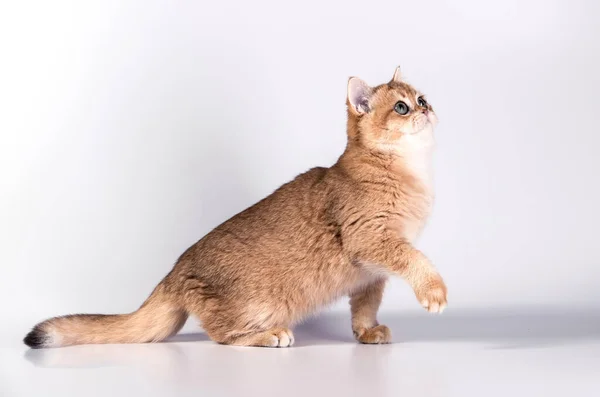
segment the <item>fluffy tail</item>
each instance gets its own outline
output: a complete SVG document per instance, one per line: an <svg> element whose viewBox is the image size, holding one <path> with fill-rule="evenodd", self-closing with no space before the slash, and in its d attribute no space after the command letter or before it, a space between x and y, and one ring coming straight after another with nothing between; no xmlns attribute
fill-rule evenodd
<svg viewBox="0 0 600 397"><path fill-rule="evenodd" d="M131 343L157 342L177 333L183 326L188 316L187 312L180 307L175 299L166 292L162 282L155 289L149 297L138 310L130 314L113 315L83 314L70 315L52 318L36 325L27 335L24 339L24 343L32 348L57 347L82 344Z"/></svg>

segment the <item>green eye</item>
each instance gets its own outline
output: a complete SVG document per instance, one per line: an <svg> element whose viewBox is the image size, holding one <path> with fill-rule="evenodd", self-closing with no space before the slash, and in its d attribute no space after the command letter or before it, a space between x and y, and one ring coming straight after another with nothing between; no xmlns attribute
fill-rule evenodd
<svg viewBox="0 0 600 397"><path fill-rule="evenodd" d="M400 101L395 104L394 109L398 114L402 115L406 115L409 111L410 110L408 106L405 102Z"/></svg>
<svg viewBox="0 0 600 397"><path fill-rule="evenodd" d="M427 102L423 97L419 97L417 103L418 101L419 106L423 107L427 107L428 103Z"/></svg>

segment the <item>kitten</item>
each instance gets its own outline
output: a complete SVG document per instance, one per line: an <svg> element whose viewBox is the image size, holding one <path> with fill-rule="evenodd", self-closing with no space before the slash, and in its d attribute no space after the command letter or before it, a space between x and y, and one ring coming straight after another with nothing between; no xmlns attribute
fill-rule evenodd
<svg viewBox="0 0 600 397"><path fill-rule="evenodd" d="M437 122L434 111L422 94L404 81L398 67L390 83L372 87L356 77L349 78L347 96L348 117L347 126L348 141L345 151L331 168L312 168L282 186L269 196L221 224L184 252L173 268L136 312L119 315L71 315L53 318L36 325L23 341L29 346L36 348L98 343L133 343L161 341L179 331L189 315L197 315L210 339L222 344L251 346L288 347L295 342L290 327L308 315L343 296L350 296L353 334L359 342L373 344L391 342L390 328L378 323L376 317L388 275L403 276L413 289L419 302L430 312L442 312L446 305L446 288L442 279L426 256L412 246L431 210L433 196L430 158L433 145L433 130Z"/></svg>

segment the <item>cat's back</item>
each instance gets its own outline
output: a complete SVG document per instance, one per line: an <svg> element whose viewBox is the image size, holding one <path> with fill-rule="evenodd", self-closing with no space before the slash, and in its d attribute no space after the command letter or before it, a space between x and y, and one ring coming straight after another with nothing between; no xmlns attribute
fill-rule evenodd
<svg viewBox="0 0 600 397"><path fill-rule="evenodd" d="M288 219L293 222L292 215L296 214L305 217L316 214L323 205L327 202L330 191L328 184L328 175L330 172L329 168L321 167L315 167L297 176L292 180L282 185L272 193L244 211L239 214L241 219L254 218L257 214L260 221L268 220L272 218L273 221L282 222Z"/></svg>
<svg viewBox="0 0 600 397"><path fill-rule="evenodd" d="M297 242L312 238L322 231L323 226L326 222L328 203L331 201L335 183L331 175L331 168L315 167L299 175L281 186L268 196L219 225L198 242L198 249L205 251L220 251L226 246L228 251L233 247L237 247L245 252L256 251L252 247L263 245L275 246L285 242Z"/></svg>

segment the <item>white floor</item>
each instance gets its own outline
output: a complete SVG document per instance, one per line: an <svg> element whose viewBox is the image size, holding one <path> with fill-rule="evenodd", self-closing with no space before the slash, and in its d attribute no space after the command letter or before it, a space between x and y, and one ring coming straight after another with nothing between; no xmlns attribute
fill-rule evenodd
<svg viewBox="0 0 600 397"><path fill-rule="evenodd" d="M497 311L492 314L481 312L449 312L437 317L425 314L381 315L379 320L393 328L395 344L380 346L367 346L354 343L348 326L349 316L342 314L324 315L298 327L295 331L297 346L287 349L236 348L214 344L202 333L178 335L169 342L156 344L79 346L59 349L29 350L17 341L2 349L0 355L0 396L35 396L294 396L473 396L600 396L600 312L547 312L530 309L517 312Z"/></svg>

